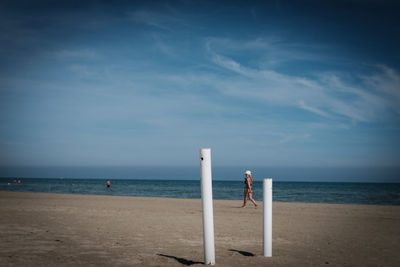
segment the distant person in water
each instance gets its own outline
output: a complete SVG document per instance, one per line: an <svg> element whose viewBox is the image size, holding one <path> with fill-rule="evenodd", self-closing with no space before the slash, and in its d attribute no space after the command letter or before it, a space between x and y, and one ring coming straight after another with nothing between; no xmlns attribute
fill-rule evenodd
<svg viewBox="0 0 400 267"><path fill-rule="evenodd" d="M108 189L109 187L110 189L111 184L110 180L107 180L106 184Z"/></svg>
<svg viewBox="0 0 400 267"><path fill-rule="evenodd" d="M252 177L251 176L251 172L250 170L246 170L245 175L245 179L244 184L245 182L244 193L244 202L242 208L246 207L247 198L251 199L250 200L255 206L256 207L258 206L256 202L254 200L252 195L253 191L252 185L253 181Z"/></svg>
<svg viewBox="0 0 400 267"><path fill-rule="evenodd" d="M18 184L21 184L21 180L19 178L18 180Z"/></svg>

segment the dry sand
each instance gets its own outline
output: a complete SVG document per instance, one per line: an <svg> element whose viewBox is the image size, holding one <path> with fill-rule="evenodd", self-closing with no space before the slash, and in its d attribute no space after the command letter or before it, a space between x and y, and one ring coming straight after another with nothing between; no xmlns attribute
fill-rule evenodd
<svg viewBox="0 0 400 267"><path fill-rule="evenodd" d="M175 199L56 194L0 192L0 266L170 266L201 265L203 260L201 200L195 199ZM262 257L262 208L255 209L250 205L244 209L240 209L241 201L215 200L214 207L216 266L396 266L400 266L400 207L387 206L317 204L289 203L275 202L273 208L273 258Z"/></svg>

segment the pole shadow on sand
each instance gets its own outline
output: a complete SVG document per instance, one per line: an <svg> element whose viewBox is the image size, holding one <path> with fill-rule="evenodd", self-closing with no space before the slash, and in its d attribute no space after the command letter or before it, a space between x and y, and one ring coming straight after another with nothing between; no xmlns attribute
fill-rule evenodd
<svg viewBox="0 0 400 267"><path fill-rule="evenodd" d="M247 257L251 256L255 256L256 255L250 252L243 251L234 249L229 249L229 251L237 252L242 255Z"/></svg>
<svg viewBox="0 0 400 267"><path fill-rule="evenodd" d="M198 262L189 260L182 258L181 258L174 256L162 254L157 253L159 254L156 255L160 256L174 259L180 263L184 265L188 266L196 264L204 264L204 262Z"/></svg>

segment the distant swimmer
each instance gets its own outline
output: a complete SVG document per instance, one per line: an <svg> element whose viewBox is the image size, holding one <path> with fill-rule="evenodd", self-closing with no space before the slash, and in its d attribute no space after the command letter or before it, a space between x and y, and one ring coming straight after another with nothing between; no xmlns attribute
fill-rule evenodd
<svg viewBox="0 0 400 267"><path fill-rule="evenodd" d="M18 184L21 184L21 180L19 178L18 180Z"/></svg>
<svg viewBox="0 0 400 267"><path fill-rule="evenodd" d="M108 188L110 188L111 184L110 179L109 181L108 179L106 183Z"/></svg>
<svg viewBox="0 0 400 267"><path fill-rule="evenodd" d="M249 198L255 206L257 208L258 205L257 204L254 200L252 196L253 192L253 190L252 186L253 180L251 176L251 172L250 170L246 170L245 174L245 178L244 183L245 183L244 192L244 202L242 208L246 207L247 198Z"/></svg>
<svg viewBox="0 0 400 267"><path fill-rule="evenodd" d="M15 179L14 178L13 183L17 183L17 180Z"/></svg>

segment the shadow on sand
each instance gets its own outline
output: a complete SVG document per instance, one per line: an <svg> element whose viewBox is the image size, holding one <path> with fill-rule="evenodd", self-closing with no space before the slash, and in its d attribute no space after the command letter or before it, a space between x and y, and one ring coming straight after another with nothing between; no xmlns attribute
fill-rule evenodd
<svg viewBox="0 0 400 267"><path fill-rule="evenodd" d="M197 262L174 256L167 255L163 254L156 254L160 256L174 259L180 263L184 265L188 266L196 264L204 264L204 262Z"/></svg>
<svg viewBox="0 0 400 267"><path fill-rule="evenodd" d="M234 249L229 249L229 251L237 252L242 255L245 256L249 257L250 256L255 256L254 254L250 252L242 251Z"/></svg>

